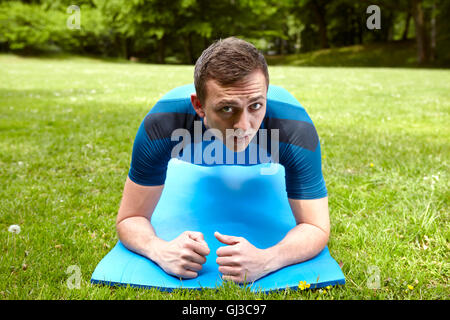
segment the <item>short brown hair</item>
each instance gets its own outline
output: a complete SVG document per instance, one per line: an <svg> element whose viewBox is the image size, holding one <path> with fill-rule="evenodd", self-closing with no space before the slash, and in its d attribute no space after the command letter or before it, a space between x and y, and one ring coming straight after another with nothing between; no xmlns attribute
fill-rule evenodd
<svg viewBox="0 0 450 320"><path fill-rule="evenodd" d="M262 71L266 79L267 87L269 84L269 77L267 64L263 55L257 50L255 46L248 42L234 37L227 38L218 40L208 47L203 52L196 62L194 72L194 83L198 99L204 103L206 96L206 81L210 79L216 80L220 85L225 86L230 85L240 80L258 69Z"/></svg>

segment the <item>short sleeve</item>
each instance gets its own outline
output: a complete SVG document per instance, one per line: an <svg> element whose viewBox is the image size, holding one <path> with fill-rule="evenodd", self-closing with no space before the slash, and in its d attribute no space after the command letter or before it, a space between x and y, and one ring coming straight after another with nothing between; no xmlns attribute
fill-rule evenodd
<svg viewBox="0 0 450 320"><path fill-rule="evenodd" d="M147 186L164 185L168 163L171 157L170 153L171 147L170 138L164 137L157 139L150 139L146 129L149 126L155 126L156 122L147 121L151 115L150 113L142 122L137 132L133 146L131 162L128 177L134 182L140 185Z"/></svg>
<svg viewBox="0 0 450 320"><path fill-rule="evenodd" d="M314 150L310 150L291 144L286 144L280 145L280 162L285 168L286 191L289 199L319 199L327 196L327 190L321 167L321 154L320 141L317 140L317 145Z"/></svg>

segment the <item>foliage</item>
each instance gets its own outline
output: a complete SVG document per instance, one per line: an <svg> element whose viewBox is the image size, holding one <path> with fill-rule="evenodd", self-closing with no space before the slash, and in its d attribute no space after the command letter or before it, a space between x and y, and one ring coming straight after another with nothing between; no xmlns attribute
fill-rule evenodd
<svg viewBox="0 0 450 320"><path fill-rule="evenodd" d="M357 1L345 0L328 1L324 0L227 0L221 1L199 0L81 0L76 2L81 9L81 29L69 29L66 24L69 14L66 9L73 3L67 0L36 0L24 2L12 0L0 2L0 51L31 53L51 50L127 58L136 57L144 61L163 63L167 61L193 64L204 48L214 40L234 35L252 41L266 54L284 54L301 53L328 48L412 39L416 32L413 3L419 2L418 6L423 10L425 23L419 35L430 35L423 41L435 42L436 46L427 56L448 61L449 35L448 17L450 10L447 0L401 0L394 2L387 0L379 0L375 2L381 9L381 30L369 30L366 26L366 8L373 3L368 0ZM432 20L437 32L433 33Z"/></svg>

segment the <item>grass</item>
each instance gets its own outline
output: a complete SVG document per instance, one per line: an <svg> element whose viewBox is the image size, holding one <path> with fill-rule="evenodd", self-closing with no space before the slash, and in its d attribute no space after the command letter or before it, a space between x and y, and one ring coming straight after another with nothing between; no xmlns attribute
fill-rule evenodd
<svg viewBox="0 0 450 320"><path fill-rule="evenodd" d="M362 45L355 45L343 47L325 49L297 54L267 56L266 58L269 64L274 65L282 65L301 66L305 67L310 66L345 67L389 67L396 68L401 67L405 68L418 67L416 45L413 39L403 41L394 41L386 43L374 43ZM425 67L449 67L449 60L450 56L446 53L448 50L439 50L440 57L433 64L429 63Z"/></svg>
<svg viewBox="0 0 450 320"><path fill-rule="evenodd" d="M155 289L114 288L89 284L89 279L95 267L117 241L114 224L129 164L133 140L141 120L158 98L173 87L192 82L193 67L116 63L87 58L49 59L23 58L12 55L0 55L0 62L0 288L0 299L449 299L449 172L450 74L448 70L369 68L308 68L280 66L270 66L271 83L283 86L295 95L310 114L321 139L324 176L328 187L332 232L329 248L332 255L341 264L348 283L328 290L285 290L267 295L256 293L228 284L216 290L161 292ZM71 273L66 272L71 265L77 265L81 274L80 289L68 289ZM11 224L20 225L22 231L18 235L7 232Z"/></svg>

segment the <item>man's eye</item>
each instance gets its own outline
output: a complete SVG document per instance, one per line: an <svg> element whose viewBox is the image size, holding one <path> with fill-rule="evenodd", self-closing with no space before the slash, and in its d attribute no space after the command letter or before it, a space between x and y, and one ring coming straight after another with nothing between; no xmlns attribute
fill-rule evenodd
<svg viewBox="0 0 450 320"><path fill-rule="evenodd" d="M226 106L222 108L222 111L226 113L231 113L232 111L232 107L228 106Z"/></svg>
<svg viewBox="0 0 450 320"><path fill-rule="evenodd" d="M262 105L261 103L256 103L252 105L251 108L255 110L259 109L263 106Z"/></svg>

